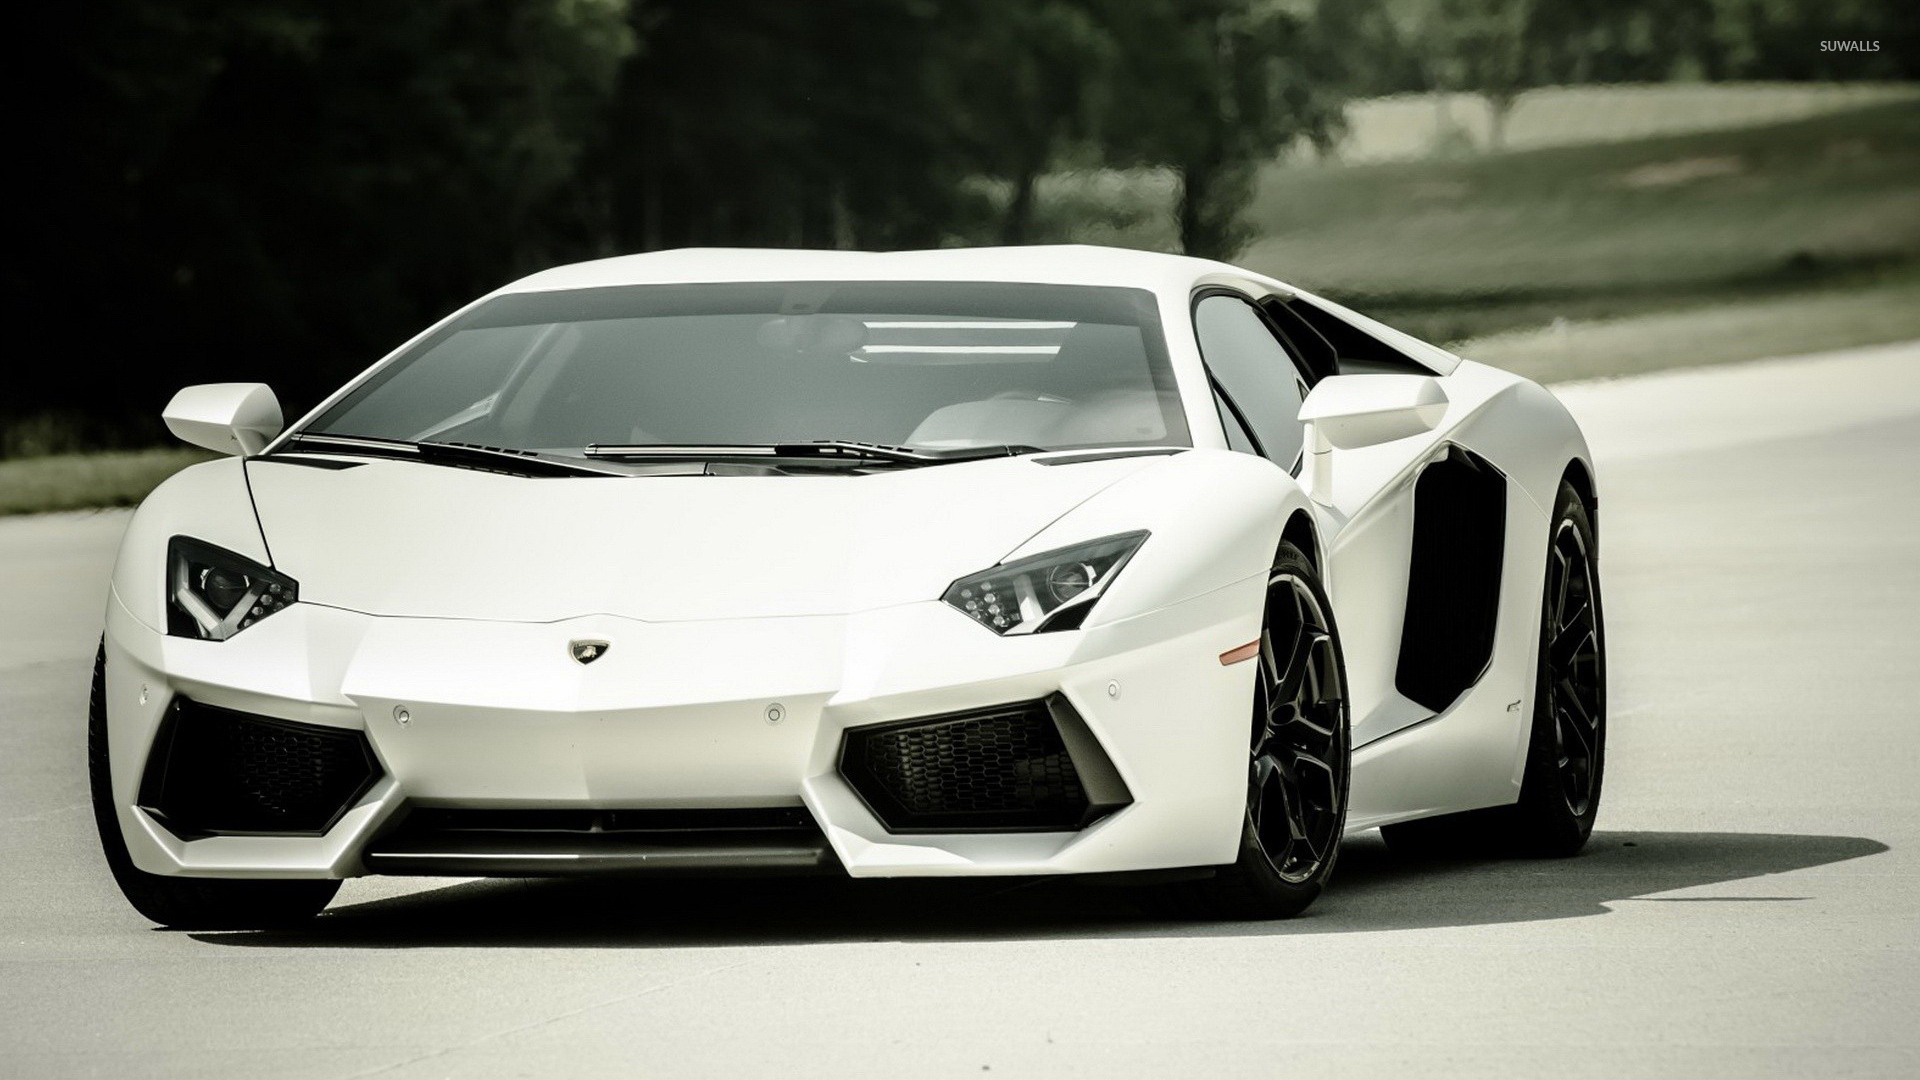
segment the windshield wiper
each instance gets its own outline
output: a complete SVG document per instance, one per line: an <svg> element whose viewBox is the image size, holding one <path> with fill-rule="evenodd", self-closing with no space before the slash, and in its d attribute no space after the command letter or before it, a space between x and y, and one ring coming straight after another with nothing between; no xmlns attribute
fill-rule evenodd
<svg viewBox="0 0 1920 1080"><path fill-rule="evenodd" d="M615 444L590 444L582 451L586 457L620 460L693 459L774 456L777 448L771 445L741 445Z"/></svg>
<svg viewBox="0 0 1920 1080"><path fill-rule="evenodd" d="M410 442L371 437L297 433L289 437L288 442L315 449L401 459L529 477L596 476L626 475L617 471L595 468L589 464L550 457L535 451L503 448L460 442Z"/></svg>
<svg viewBox="0 0 1920 1080"><path fill-rule="evenodd" d="M776 453L787 456L858 457L908 464L936 464L969 461L1042 452L1038 447L1013 444L982 445L941 449L924 449L846 440L829 439L800 443L776 444Z"/></svg>
<svg viewBox="0 0 1920 1080"><path fill-rule="evenodd" d="M694 446L666 445L589 445L584 452L587 457L627 460L690 458L769 457L843 459L878 461L904 465L934 465L1043 452L1041 448L1015 444L973 446L943 449L924 449L849 440L828 439L811 441L760 445Z"/></svg>

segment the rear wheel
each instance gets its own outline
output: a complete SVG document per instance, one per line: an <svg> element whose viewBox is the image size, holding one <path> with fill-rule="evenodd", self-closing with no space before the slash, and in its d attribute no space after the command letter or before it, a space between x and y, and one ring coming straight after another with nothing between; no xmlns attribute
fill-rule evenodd
<svg viewBox="0 0 1920 1080"><path fill-rule="evenodd" d="M1382 835L1396 851L1423 854L1476 851L1562 858L1579 852L1590 836L1600 802L1606 740L1604 627L1597 569L1597 548L1590 515L1574 488L1563 482L1558 493L1548 545L1532 727L1520 799L1513 805L1385 827Z"/></svg>
<svg viewBox="0 0 1920 1080"><path fill-rule="evenodd" d="M105 642L97 654L92 678L88 728L88 761L93 811L106 861L123 895L140 914L161 925L191 929L248 929L284 926L308 919L323 909L341 887L338 880L244 880L168 877L144 872L134 866L124 840L111 791L105 704Z"/></svg>
<svg viewBox="0 0 1920 1080"><path fill-rule="evenodd" d="M1320 894L1332 872L1339 850L1347 813L1350 746L1344 667L1332 611L1313 565L1296 547L1283 543L1270 574L1260 639L1249 752L1247 805L1238 859L1208 879L1174 886L1180 906L1199 915L1234 918L1282 918L1300 913Z"/></svg>

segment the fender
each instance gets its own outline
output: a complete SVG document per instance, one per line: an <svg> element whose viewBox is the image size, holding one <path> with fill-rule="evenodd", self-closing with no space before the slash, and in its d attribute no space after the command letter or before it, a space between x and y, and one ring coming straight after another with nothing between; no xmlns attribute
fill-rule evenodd
<svg viewBox="0 0 1920 1080"><path fill-rule="evenodd" d="M1103 625L1190 599L1266 573L1288 522L1296 512L1312 513L1310 501L1295 479L1266 459L1225 450L1197 449L1164 458L1103 490L1034 536L1007 557L1012 559L1143 527L1153 534L1089 616L1088 627Z"/></svg>
<svg viewBox="0 0 1920 1080"><path fill-rule="evenodd" d="M267 566L273 565L252 501L242 458L228 457L190 467L167 479L148 496L130 520L117 555L111 590L130 615L149 629L163 632L166 625L166 563L168 542L174 535L186 535L229 550Z"/></svg>

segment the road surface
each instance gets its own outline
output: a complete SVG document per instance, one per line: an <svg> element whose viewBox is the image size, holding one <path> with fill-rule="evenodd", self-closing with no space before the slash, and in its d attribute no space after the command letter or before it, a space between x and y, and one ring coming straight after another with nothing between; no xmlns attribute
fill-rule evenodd
<svg viewBox="0 0 1920 1080"><path fill-rule="evenodd" d="M183 933L154 930L120 901L95 850L82 765L84 689L122 514L60 515L0 521L0 1076L28 1077L909 1076L1363 1076L1920 1076L1920 455L1919 344L1559 388L1589 429L1599 458L1613 681L1608 789L1592 847L1573 861L1408 865L1369 835L1353 838L1330 892L1301 920L1271 924L1184 924L1143 915L1115 891L1054 883L1021 887L759 882L720 886L366 879L347 883L330 913L301 933Z"/></svg>

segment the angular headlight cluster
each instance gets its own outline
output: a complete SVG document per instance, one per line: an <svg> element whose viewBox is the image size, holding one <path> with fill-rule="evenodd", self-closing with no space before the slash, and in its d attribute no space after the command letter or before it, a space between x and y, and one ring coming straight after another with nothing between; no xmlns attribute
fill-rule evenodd
<svg viewBox="0 0 1920 1080"><path fill-rule="evenodd" d="M168 551L168 634L206 640L225 640L245 628L296 601L298 585L292 579L230 551L191 538L178 536L170 540Z"/></svg>
<svg viewBox="0 0 1920 1080"><path fill-rule="evenodd" d="M1078 628L1099 597L1149 534L1139 530L1006 563L953 582L941 599L1002 636Z"/></svg>

